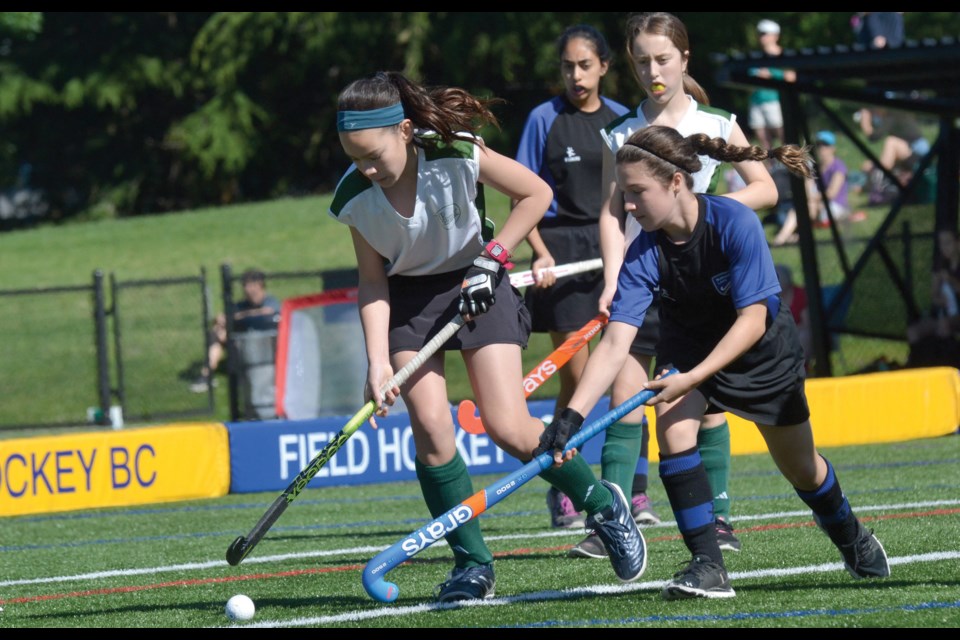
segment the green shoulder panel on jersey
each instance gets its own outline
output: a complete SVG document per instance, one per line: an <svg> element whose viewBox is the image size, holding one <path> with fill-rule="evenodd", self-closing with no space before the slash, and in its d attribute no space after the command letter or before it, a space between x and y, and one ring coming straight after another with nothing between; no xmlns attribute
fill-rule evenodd
<svg viewBox="0 0 960 640"><path fill-rule="evenodd" d="M637 109L635 106L634 108L611 122L603 128L604 132L608 134L618 127L625 121L629 119L633 119L638 117Z"/></svg>
<svg viewBox="0 0 960 640"><path fill-rule="evenodd" d="M372 182L364 176L358 171L354 170L347 176L343 179L336 190L331 208L334 215L338 217L341 212L348 202L366 190L372 188Z"/></svg>
<svg viewBox="0 0 960 640"><path fill-rule="evenodd" d="M697 106L697 110L700 111L713 114L718 115L728 120L732 117L731 112L720 108L702 104L698 102Z"/></svg>
<svg viewBox="0 0 960 640"><path fill-rule="evenodd" d="M426 161L431 161L448 158L463 159L472 159L474 156L474 144L468 141L462 140L456 140L451 145L440 140L436 140L436 144L429 144L424 148Z"/></svg>

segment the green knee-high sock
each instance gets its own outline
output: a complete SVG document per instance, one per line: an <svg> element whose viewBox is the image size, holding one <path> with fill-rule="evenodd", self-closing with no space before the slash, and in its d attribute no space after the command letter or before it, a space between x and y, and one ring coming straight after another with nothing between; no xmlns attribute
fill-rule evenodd
<svg viewBox="0 0 960 640"><path fill-rule="evenodd" d="M551 467L540 473L541 477L553 486L568 496L578 511L586 511L587 515L592 515L612 504L612 493L599 483L593 471L580 453L576 457L565 463L559 468Z"/></svg>
<svg viewBox="0 0 960 640"><path fill-rule="evenodd" d="M728 490L730 473L730 435L727 421L715 428L705 429L700 429L698 433L698 446L713 495L715 516L729 521L730 501Z"/></svg>
<svg viewBox="0 0 960 640"><path fill-rule="evenodd" d="M416 472L425 501L431 514L435 518L445 513L469 497L474 493L472 482L465 463L458 452L450 462L439 466L425 466L419 459L415 460ZM493 556L483 539L478 520L475 518L449 534L446 538L454 553L456 566L462 568L491 563Z"/></svg>
<svg viewBox="0 0 960 640"><path fill-rule="evenodd" d="M607 428L601 456L602 478L618 485L628 497L632 493L633 479L642 446L643 425L639 423L631 424L618 422Z"/></svg>

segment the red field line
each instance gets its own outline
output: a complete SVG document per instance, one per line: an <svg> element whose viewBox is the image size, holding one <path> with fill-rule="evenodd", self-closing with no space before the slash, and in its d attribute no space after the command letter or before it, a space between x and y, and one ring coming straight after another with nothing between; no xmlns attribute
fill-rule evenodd
<svg viewBox="0 0 960 640"><path fill-rule="evenodd" d="M195 586L213 584L320 574L347 571L360 571L366 566L362 564L355 564L321 568L302 569L279 572L250 574L212 578L172 581L145 585L109 588L6 599L0 599L0 605L16 604L93 596L135 592L172 587ZM864 522L935 516L944 516L960 514L960 508L891 514L879 516L864 516L859 518ZM563 545L543 548L520 548L494 553L494 557L508 557L569 550L574 545ZM811 520L806 522L774 524L737 528L737 533L766 531L817 526ZM668 535L648 538L646 543L681 540L681 535Z"/></svg>

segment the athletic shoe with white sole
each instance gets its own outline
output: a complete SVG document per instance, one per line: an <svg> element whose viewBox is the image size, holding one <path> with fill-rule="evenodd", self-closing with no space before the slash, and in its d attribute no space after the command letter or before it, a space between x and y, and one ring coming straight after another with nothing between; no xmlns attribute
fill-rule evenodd
<svg viewBox="0 0 960 640"><path fill-rule="evenodd" d="M585 516L577 511L569 497L557 489L551 486L548 490L546 497L546 501L551 518L551 526L554 528L583 528L585 525Z"/></svg>
<svg viewBox="0 0 960 640"><path fill-rule="evenodd" d="M644 526L660 524L661 520L657 514L653 511L648 496L644 493L637 493L632 496L631 501L631 512L635 522L639 525Z"/></svg>
<svg viewBox="0 0 960 640"><path fill-rule="evenodd" d="M631 514L630 503L618 485L600 479L601 484L613 493L612 505L586 518L585 526L594 531L603 543L615 573L622 582L631 582L640 577L646 569L647 561L646 542Z"/></svg>
<svg viewBox="0 0 960 640"><path fill-rule="evenodd" d="M577 557L599 559L607 558L608 554L606 548L595 532L591 532L582 540L571 548L568 553L568 557Z"/></svg>
<svg viewBox="0 0 960 640"><path fill-rule="evenodd" d="M445 603L479 599L489 599L494 597L495 577L492 564L485 564L464 568L455 568L449 572L447 581L438 585L436 592L436 598L440 603Z"/></svg>
<svg viewBox="0 0 960 640"><path fill-rule="evenodd" d="M890 576L890 568L887 556L883 547L872 531L864 528L862 524L858 524L859 533L856 541L848 545L838 545L847 571L854 579L881 578Z"/></svg>
<svg viewBox="0 0 960 640"><path fill-rule="evenodd" d="M732 526L720 517L716 517L715 529L718 543L721 550L739 552L741 549L741 542L734 534Z"/></svg>
<svg viewBox="0 0 960 640"><path fill-rule="evenodd" d="M663 587L661 594L664 599L669 600L687 599L700 597L707 598L730 598L735 597L735 592L730 584L726 570L720 565L712 561L707 555L697 555Z"/></svg>

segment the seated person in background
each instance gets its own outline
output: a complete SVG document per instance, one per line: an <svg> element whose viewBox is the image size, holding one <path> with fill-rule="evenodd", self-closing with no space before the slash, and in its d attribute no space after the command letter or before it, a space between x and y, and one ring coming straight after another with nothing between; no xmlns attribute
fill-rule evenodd
<svg viewBox="0 0 960 640"><path fill-rule="evenodd" d="M960 298L960 245L957 231L953 229L942 229L937 232L937 243L938 251L932 276L931 306L930 315L910 325L907 329L907 337L911 347L925 339L933 337L944 339L952 338L956 332L960 331L960 310L957 303Z"/></svg>
<svg viewBox="0 0 960 640"><path fill-rule="evenodd" d="M204 393L208 391L210 386L217 386L216 381L213 376L226 354L227 337L226 316L222 312L215 316L209 332L208 341L207 363L201 368L201 375L190 385L190 390L196 393Z"/></svg>
<svg viewBox="0 0 960 640"><path fill-rule="evenodd" d="M268 331L278 329L281 306L279 301L271 294L266 291L265 275L262 271L251 269L244 272L241 279L244 291L244 297L237 305L233 316L234 322L233 330L240 332L250 330Z"/></svg>
<svg viewBox="0 0 960 640"><path fill-rule="evenodd" d="M882 168L894 174L901 186L906 186L912 177L917 164L930 150L930 143L924 136L918 122L913 114L881 107L871 109L862 109L854 116L859 122L861 130L871 142L882 140L882 147L878 158ZM885 195L884 188L885 177L882 171L867 159L862 166L863 172L867 175L871 205L890 201L889 195Z"/></svg>
<svg viewBox="0 0 960 640"><path fill-rule="evenodd" d="M244 291L244 298L236 304L233 316L233 328L234 332L259 331L269 331L278 329L281 305L277 298L266 292L265 275L262 271L251 269L242 274L241 279ZM227 338L226 316L218 313L210 332L207 362L201 370L201 375L190 387L191 391L198 393L207 392L210 385L216 386L213 374L226 354Z"/></svg>
<svg viewBox="0 0 960 640"><path fill-rule="evenodd" d="M816 149L818 169L821 173L826 196L832 216L837 221L847 219L850 215L848 193L849 189L847 179L848 171L846 165L836 154L836 137L831 131L821 131L816 134ZM811 218L819 226L829 226L827 210L817 184L816 180L806 180L807 196ZM797 242L797 228L796 211L793 207L788 213L784 222L771 244L775 246Z"/></svg>

